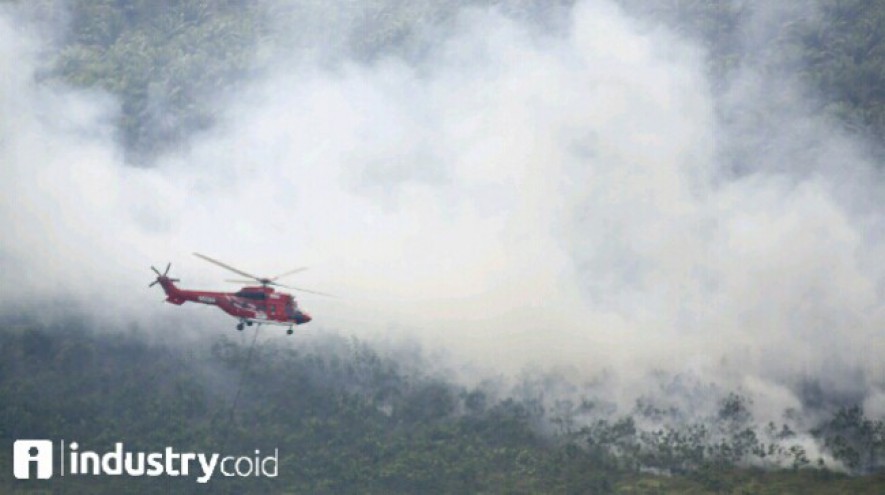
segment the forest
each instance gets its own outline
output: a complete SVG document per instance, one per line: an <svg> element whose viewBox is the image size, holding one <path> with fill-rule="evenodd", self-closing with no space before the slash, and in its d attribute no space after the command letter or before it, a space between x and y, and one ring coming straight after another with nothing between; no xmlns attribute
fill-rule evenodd
<svg viewBox="0 0 885 495"><path fill-rule="evenodd" d="M306 0L291 2L222 0L140 1L36 0L27 4L32 17L60 19L67 27L57 37L57 52L45 68L45 77L77 86L102 88L120 98L122 109L117 126L130 163L146 165L159 154L185 146L189 137L213 126L217 101L233 95L243 83L269 69L278 50L313 52L317 44L326 47L330 64L353 58L368 63L386 55L416 60L433 42L424 29L452 29L457 11L463 7L496 8L517 19L528 19L543 26L558 25L572 0L545 2L534 0L478 0L398 2L375 0L362 3L359 8L336 13L334 5ZM743 64L761 64L769 71L798 67L821 112L831 116L852 132L868 137L875 150L880 152L885 134L885 96L882 31L885 26L885 9L880 2L823 0L802 19L781 27L780 35L761 51L745 50L738 41L739 26L754 4L739 0L618 0L624 9L637 17L662 21L709 50L709 69L717 85L728 85L730 74ZM308 11L316 20L294 34L280 27L298 22ZM340 33L330 38L328 28Z"/></svg>
<svg viewBox="0 0 885 495"><path fill-rule="evenodd" d="M110 336L94 333L76 323L45 328L7 323L0 337L0 423L8 443L17 438L51 438L87 441L97 451L109 450L122 439L131 450L161 450L168 445L208 452L242 452L280 450L279 478L216 478L204 487L190 478L54 478L39 488L69 493L194 493L208 490L218 493L879 493L884 481L880 460L885 453L885 423L866 418L858 407L841 408L814 432L854 474L827 468L790 440L795 434L782 425L768 425L782 441L765 443L741 396L729 395L710 422L644 432L636 422L662 412L638 403L633 413L613 420L600 419L588 425L571 424L568 407L545 408L541 396L501 397L493 391L459 386L382 355L356 339L337 336L318 338L305 347L259 344L255 351L227 335L209 339L204 349L184 349L166 344L147 344L143 329ZM14 480L6 469L0 482L8 494L37 488L34 481ZM746 467L768 458L780 458L784 468ZM589 398L577 408L590 409L596 406ZM10 448L0 455L9 466Z"/></svg>
<svg viewBox="0 0 885 495"><path fill-rule="evenodd" d="M261 341L254 348L229 329L187 346L158 342L137 325L109 333L91 328L91 318L72 315L63 323L47 323L18 315L0 317L0 433L8 447L18 438L79 439L103 450L122 438L133 448L148 450L172 445L210 452L280 451L279 478L216 479L207 488L189 479L54 479L43 484L13 479L10 468L0 469L0 491L16 493L244 493L881 493L885 484L885 418L869 417L859 403L829 409L809 433L824 455L811 454L800 434L785 424L758 424L750 412L749 398L735 391L719 402L717 412L702 422L665 421L684 414L638 400L631 411L605 415L606 403L594 397L552 403L543 394L461 384L343 333L329 333L294 346ZM332 70L345 63L372 64L391 57L419 65L441 34L454 28L461 8L493 9L542 29L559 30L574 2L529 0L367 1L345 12L323 1L170 0L2 0L0 6L46 29L52 48L38 74L39 82L108 92L120 103L113 129L127 166L149 168L162 158L180 152L218 123L218 109L252 81L271 71L282 52L306 60L319 57ZM759 51L739 44L741 20L760 4L738 0L617 0L621 9L646 23L659 22L704 47L713 93L730 87L740 67L751 64L771 73L795 69L818 113L862 142L870 156L885 158L885 1L820 0L804 19L780 27L778 37ZM3 466L11 466L11 447L0 451ZM298 22L307 12L318 20L315 26ZM570 377L553 375L542 379L567 384ZM716 117L728 122L730 109L722 107Z"/></svg>

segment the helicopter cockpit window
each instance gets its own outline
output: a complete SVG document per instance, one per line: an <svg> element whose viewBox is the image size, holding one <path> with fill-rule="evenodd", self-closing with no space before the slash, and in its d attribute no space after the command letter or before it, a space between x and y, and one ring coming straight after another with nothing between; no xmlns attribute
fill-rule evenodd
<svg viewBox="0 0 885 495"><path fill-rule="evenodd" d="M239 297L255 300L266 300L266 294L261 292L246 292L242 291L235 294Z"/></svg>

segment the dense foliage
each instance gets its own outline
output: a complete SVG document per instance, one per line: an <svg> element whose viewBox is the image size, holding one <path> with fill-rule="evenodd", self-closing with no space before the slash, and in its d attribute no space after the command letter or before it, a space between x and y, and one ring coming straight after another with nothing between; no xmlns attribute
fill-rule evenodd
<svg viewBox="0 0 885 495"><path fill-rule="evenodd" d="M663 22L684 35L699 42L708 50L711 73L717 86L725 87L738 68L745 64L751 64L778 77L797 73L809 92L808 99L817 105L815 111L836 118L851 132L868 137L878 153L885 144L885 37L885 0L821 0L814 2L771 3L736 0L618 0L628 12L652 22ZM789 9L795 10L793 14L778 20L773 13Z"/></svg>
<svg viewBox="0 0 885 495"><path fill-rule="evenodd" d="M297 1L115 0L41 0L55 10L67 5L66 24L51 72L71 84L83 87L100 87L120 97L122 108L117 127L130 163L147 164L159 154L185 146L192 135L213 125L219 100L232 95L245 80L279 62L298 60L298 54L320 58L329 66L345 58L369 63L383 54L416 61L450 28L460 7L494 8L503 13L555 31L572 1L540 2L536 0L474 0L399 2L379 0L357 3L343 10L333 2ZM629 13L652 22L661 22L708 48L713 84L724 87L736 68L748 63L800 73L821 111L841 120L849 130L870 136L877 146L885 146L885 47L885 1L821 0L820 7L806 6L796 18L767 29L769 33L760 37L748 37L755 11L767 4L734 0L617 0Z"/></svg>
<svg viewBox="0 0 885 495"><path fill-rule="evenodd" d="M70 3L69 26L54 64L58 75L76 86L101 88L119 96L122 107L118 124L121 140L132 162L145 162L160 152L183 144L190 134L208 128L214 121L215 99L229 94L256 66L255 48L261 32L260 13L248 7L251 3L238 0L208 1L198 0L174 1L135 0L126 2L113 0L77 0Z"/></svg>
<svg viewBox="0 0 885 495"><path fill-rule="evenodd" d="M381 356L362 343L333 337L296 348L260 341L250 357L248 340L238 344L225 336L195 348L147 344L143 335L98 335L72 326L51 328L5 328L0 334L0 432L7 446L16 438L72 439L99 451L109 450L120 440L131 450L176 449L236 454L281 449L279 478L212 479L213 492L366 493L702 493L751 489L760 493L823 492L879 493L883 476L849 477L824 469L799 469L809 461L797 450L781 453L791 458L795 469L771 472L736 468L737 463L756 449L776 448L759 443L741 398L733 395L723 402L717 423L644 431L636 423L659 412L647 407L633 416L597 420L586 425L569 421L569 407L548 411L534 398L494 398L490 391L463 388ZM885 455L885 428L856 409L846 409L821 426L821 433L838 457L859 467ZM110 493L201 491L194 479L69 477L48 482L16 482L6 468L0 472L0 486L4 492L32 487ZM541 435L543 424L561 426L555 434ZM0 452L3 464L10 465L11 448ZM714 437L718 425L727 425L728 436Z"/></svg>
<svg viewBox="0 0 885 495"><path fill-rule="evenodd" d="M838 116L853 130L870 134L881 145L885 137L885 33L885 2L857 0L829 0L823 3L822 15L818 22L810 23L799 33L804 47L802 61L808 78L819 90L826 109Z"/></svg>

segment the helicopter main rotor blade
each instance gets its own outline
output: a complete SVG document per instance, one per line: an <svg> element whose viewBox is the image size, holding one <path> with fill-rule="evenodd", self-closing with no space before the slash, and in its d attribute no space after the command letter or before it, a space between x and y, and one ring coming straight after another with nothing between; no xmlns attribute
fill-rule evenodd
<svg viewBox="0 0 885 495"><path fill-rule="evenodd" d="M335 295L326 293L287 285L271 281L268 281L264 284L289 289L320 295L328 297L336 297ZM249 280L242 280L226 279L225 282L241 284L246 283L252 283L255 281Z"/></svg>
<svg viewBox="0 0 885 495"><path fill-rule="evenodd" d="M168 273L171 267L171 262L168 262L167 265L166 269L164 271L163 276L167 276Z"/></svg>
<svg viewBox="0 0 885 495"><path fill-rule="evenodd" d="M300 267L288 271L270 278L269 280L274 281L279 279L308 269L308 267Z"/></svg>
<svg viewBox="0 0 885 495"><path fill-rule="evenodd" d="M151 266L151 268L157 275L158 276L162 276L160 272L153 266Z"/></svg>
<svg viewBox="0 0 885 495"><path fill-rule="evenodd" d="M240 275L253 279L253 280L261 282L263 279L248 273L235 268L219 261L199 253L194 252L193 254L198 257L229 270Z"/></svg>
<svg viewBox="0 0 885 495"><path fill-rule="evenodd" d="M301 288L282 284L274 282L270 284L277 286L298 291L303 292L330 297L335 297L337 296L327 293L306 289Z"/></svg>

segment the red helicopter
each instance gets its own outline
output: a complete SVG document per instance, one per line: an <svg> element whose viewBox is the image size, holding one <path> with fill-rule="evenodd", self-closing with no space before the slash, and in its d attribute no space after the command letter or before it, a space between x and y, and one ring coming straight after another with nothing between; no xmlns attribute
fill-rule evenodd
<svg viewBox="0 0 885 495"><path fill-rule="evenodd" d="M172 263L169 263L163 273L151 266L152 270L157 274L157 278L149 287L160 284L167 296L166 302L178 305L188 302L194 302L217 306L225 312L238 319L237 330L243 330L244 326L256 324L268 324L288 326L287 334L293 334L293 326L309 322L312 318L305 312L300 310L297 303L292 295L274 290L271 286L283 287L295 290L328 296L329 294L284 285L275 281L281 278L307 269L297 268L273 277L257 277L199 253L192 253L196 256L252 280L226 280L235 283L252 283L253 280L261 284L260 286L247 286L234 293L187 290L179 289L174 283L180 280L167 276Z"/></svg>

